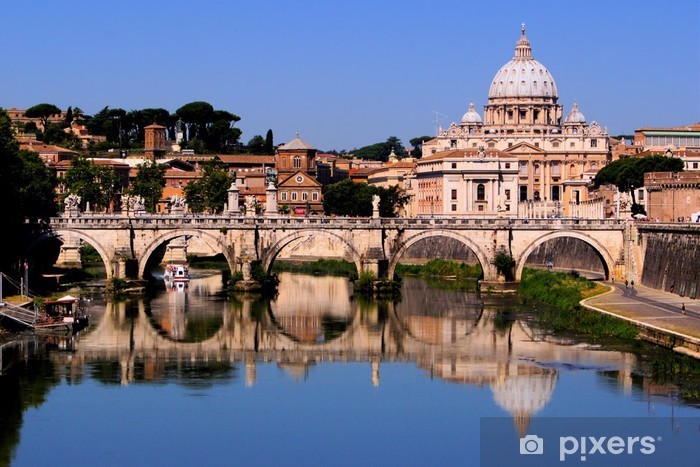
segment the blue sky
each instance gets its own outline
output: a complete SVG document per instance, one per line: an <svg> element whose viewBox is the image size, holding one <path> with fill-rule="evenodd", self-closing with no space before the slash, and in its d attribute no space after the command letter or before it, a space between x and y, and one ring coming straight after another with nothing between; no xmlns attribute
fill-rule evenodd
<svg viewBox="0 0 700 467"><path fill-rule="evenodd" d="M4 70L0 92L0 106L24 108L42 102L79 107L91 115L105 106L135 109L160 106L173 112L183 104L200 99L239 115L243 142L272 128L276 144L292 139L298 130L303 139L322 150L356 148L397 136L407 145L412 137L435 134L436 112L443 127L460 120L471 101L482 115L490 81L502 65L512 58L523 21L536 58L553 74L566 114L575 100L588 121L596 120L614 135L645 126L676 126L700 121L700 4L697 0L663 1L587 1L583 2L525 1L476 2L468 1L290 1L66 0L62 2L30 0L3 5Z"/></svg>

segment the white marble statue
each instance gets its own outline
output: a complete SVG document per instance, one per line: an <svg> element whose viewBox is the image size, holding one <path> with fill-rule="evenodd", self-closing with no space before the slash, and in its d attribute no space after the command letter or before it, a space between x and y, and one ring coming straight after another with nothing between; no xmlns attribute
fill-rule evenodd
<svg viewBox="0 0 700 467"><path fill-rule="evenodd" d="M79 206L81 201L81 197L78 195L72 193L67 196L66 197L64 201L65 209L68 210L77 210Z"/></svg>

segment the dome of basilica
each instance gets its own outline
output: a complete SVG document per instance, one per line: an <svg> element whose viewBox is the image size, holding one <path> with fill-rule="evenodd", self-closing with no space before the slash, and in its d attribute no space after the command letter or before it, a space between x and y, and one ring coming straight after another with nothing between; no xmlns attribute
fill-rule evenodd
<svg viewBox="0 0 700 467"><path fill-rule="evenodd" d="M516 44L515 57L503 66L496 74L490 87L488 98L519 97L539 97L558 98L558 93L554 79L546 67L532 57L530 44L525 35L525 29L523 24L521 39Z"/></svg>
<svg viewBox="0 0 700 467"><path fill-rule="evenodd" d="M585 117L578 109L577 103L574 103L571 111L565 119L565 123L573 123L580 124L586 122Z"/></svg>
<svg viewBox="0 0 700 467"><path fill-rule="evenodd" d="M463 115L462 120L462 124L481 124L482 122L481 116L475 111L474 104L470 102L469 110Z"/></svg>

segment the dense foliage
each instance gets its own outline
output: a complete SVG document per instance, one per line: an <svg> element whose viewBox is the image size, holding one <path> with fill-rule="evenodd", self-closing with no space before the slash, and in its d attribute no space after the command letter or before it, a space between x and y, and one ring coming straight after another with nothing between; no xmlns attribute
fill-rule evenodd
<svg viewBox="0 0 700 467"><path fill-rule="evenodd" d="M79 156L71 160L71 165L62 180L68 193L72 193L81 197L81 209L85 210L89 203L90 209L95 211L110 210L120 203L119 197L122 189L122 181L114 169L110 167L97 165L85 156Z"/></svg>
<svg viewBox="0 0 700 467"><path fill-rule="evenodd" d="M403 264L399 263L396 268L396 273L400 275L411 275L441 277L453 277L459 279L479 279L482 275L482 269L480 264L471 265L442 259L430 259L426 264L422 265L408 264Z"/></svg>
<svg viewBox="0 0 700 467"><path fill-rule="evenodd" d="M131 194L140 196L144 198L147 211L152 213L156 212L156 204L160 201L165 185L165 178L166 166L159 164L154 161L150 161L140 165L136 178L131 188Z"/></svg>
<svg viewBox="0 0 700 467"><path fill-rule="evenodd" d="M610 316L581 308L579 304L584 295L589 295L598 285L576 274L567 274L525 268L518 291L525 300L546 303L554 306L539 310L536 317L544 327L554 332L572 332L585 334L596 337L610 337L633 338L637 336L637 330L633 325Z"/></svg>
<svg viewBox="0 0 700 467"><path fill-rule="evenodd" d="M634 189L644 186L644 174L652 172L676 172L683 171L684 165L683 161L679 158L670 157L659 155L651 155L643 157L632 157L622 158L610 163L601 169L596 175L594 182L596 187L606 184L613 184L620 192L631 192L632 196L633 204L637 204L634 195Z"/></svg>
<svg viewBox="0 0 700 467"><path fill-rule="evenodd" d="M323 198L324 212L329 215L360 217L371 216L373 211L372 199L375 194L380 197L379 212L380 217L396 217L399 211L408 201L408 196L396 186L385 188L356 182L348 179L327 186Z"/></svg>
<svg viewBox="0 0 700 467"><path fill-rule="evenodd" d="M401 157L406 156L407 152L399 138L394 136L390 137L384 142L377 143L363 147L353 151L353 156L358 159L371 160L379 160L385 162L388 160L389 156L393 150L396 156Z"/></svg>
<svg viewBox="0 0 700 467"><path fill-rule="evenodd" d="M192 182L186 185L184 189L185 196L189 208L192 212L199 213L205 212L210 213L218 213L222 212L227 201L228 189L231 185L232 179L227 170L226 165L217 160L203 164L204 171L201 179Z"/></svg>

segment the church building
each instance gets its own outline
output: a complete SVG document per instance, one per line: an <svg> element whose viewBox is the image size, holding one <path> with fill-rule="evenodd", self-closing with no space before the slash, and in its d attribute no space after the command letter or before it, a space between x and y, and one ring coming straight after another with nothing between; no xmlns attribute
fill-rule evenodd
<svg viewBox="0 0 700 467"><path fill-rule="evenodd" d="M499 69L492 80L482 119L472 103L459 124L453 122L447 129L440 129L437 137L423 144L423 156L428 157L446 151L463 151L465 158L483 148L487 151L501 151L499 158L513 157L517 162L517 192L511 194L513 203L521 204L518 215L523 216L526 204L540 206L535 210L529 208L528 212L539 212L543 215L574 215L576 205L584 202L589 203L586 185L598 170L612 160L607 130L594 121L589 124L575 102L565 117L554 78L545 66L533 58L531 46L526 36L523 23L520 37L516 44L514 57Z"/></svg>

